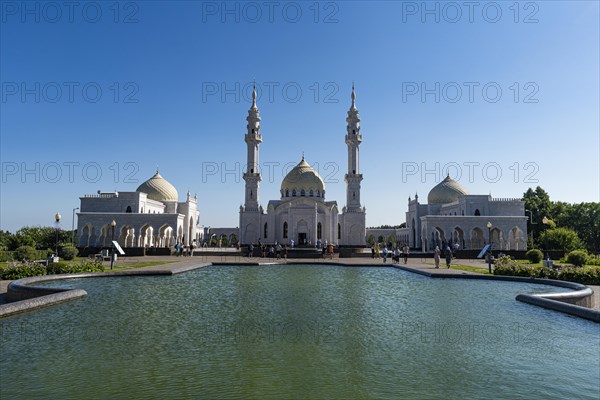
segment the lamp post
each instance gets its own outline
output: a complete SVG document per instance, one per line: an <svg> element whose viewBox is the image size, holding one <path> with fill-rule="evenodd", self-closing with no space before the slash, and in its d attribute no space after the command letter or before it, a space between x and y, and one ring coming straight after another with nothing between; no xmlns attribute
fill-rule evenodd
<svg viewBox="0 0 600 400"><path fill-rule="evenodd" d="M114 233L116 225L116 221L114 219L111 223L112 232L111 239L111 267L110 265L111 270L113 269L115 252L115 247L113 243L112 243L114 240Z"/></svg>
<svg viewBox="0 0 600 400"><path fill-rule="evenodd" d="M550 259L549 251L548 247L548 243L547 232L545 235L545 243L544 245L546 253L545 259L549 261ZM551 223L550 219L545 216L542 221L543 224L546 225L550 226L551 224Z"/></svg>
<svg viewBox="0 0 600 400"><path fill-rule="evenodd" d="M492 225L491 222L488 222L486 226L487 226L488 230L488 242L489 246L488 253L487 258L488 256L488 270L491 275L492 271L491 263L492 251L491 232Z"/></svg>
<svg viewBox="0 0 600 400"><path fill-rule="evenodd" d="M79 207L73 209L72 220L72 243L75 247L75 234L74 227L75 211L80 209L79 208Z"/></svg>
<svg viewBox="0 0 600 400"><path fill-rule="evenodd" d="M58 256L58 244L59 236L60 222L61 216L59 212L58 211L55 215L55 226L56 232L55 251L55 256Z"/></svg>
<svg viewBox="0 0 600 400"><path fill-rule="evenodd" d="M528 212L529 214L530 227L529 234L531 235L531 239L532 249L534 244L533 225L538 223L533 223L532 212L531 210L525 210L527 214Z"/></svg>

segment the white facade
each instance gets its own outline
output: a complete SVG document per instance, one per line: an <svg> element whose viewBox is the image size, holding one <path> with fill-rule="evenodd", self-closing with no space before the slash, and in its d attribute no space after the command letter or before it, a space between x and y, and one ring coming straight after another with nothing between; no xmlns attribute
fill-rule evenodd
<svg viewBox="0 0 600 400"><path fill-rule="evenodd" d="M524 204L522 200L514 198L493 198L488 195L469 195L465 188L448 176L431 190L428 196L428 204L421 204L417 195L412 200L409 196L406 217L407 228L403 228L403 233L408 239L409 246L426 252L431 251L437 246L442 248L449 244L458 244L459 249L480 249L491 240L494 250L527 250L527 219L525 215ZM492 228L487 228L489 222Z"/></svg>
<svg viewBox="0 0 600 400"><path fill-rule="evenodd" d="M199 243L203 235L203 230L199 225L199 215L197 197L192 197L188 191L185 202L178 202L176 189L157 172L154 176L140 186L135 192L101 193L80 197L80 211L78 215L77 233L79 247L108 247L112 239L117 240L122 247L172 247L177 243L188 246L194 242ZM113 220L116 224L113 230L112 224Z"/></svg>
<svg viewBox="0 0 600 400"><path fill-rule="evenodd" d="M248 148L247 157L247 169L244 174L245 186L245 203L240 208L240 228L239 235L241 244L256 243L260 240L265 243L289 243L293 241L299 245L314 245L319 241L333 243L337 245L364 246L366 229L365 210L360 201L361 182L363 178L359 171L359 147L362 140L360 133L360 118L355 103L354 86L352 92L352 104L348 112L346 142L348 149L348 171L345 177L347 188L346 205L340 215L336 201L325 201L326 190L323 180L303 158L288 174L281 183L281 200L269 200L266 213L259 201L259 185L261 177L258 167L259 145L262 141L259 110L256 105L256 90L253 91L253 101L247 117L248 124L245 139Z"/></svg>

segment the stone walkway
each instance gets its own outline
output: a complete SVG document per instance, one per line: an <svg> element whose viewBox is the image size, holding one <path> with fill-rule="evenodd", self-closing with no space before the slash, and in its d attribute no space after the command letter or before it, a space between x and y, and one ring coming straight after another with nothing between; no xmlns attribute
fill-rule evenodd
<svg viewBox="0 0 600 400"><path fill-rule="evenodd" d="M170 270L202 263L214 263L243 264L250 263L254 264L261 263L282 263L287 260L273 258L241 257L233 254L220 256L210 256L196 255L192 257L159 256L129 257L120 259L116 265L122 267L141 262L170 262L166 264L137 268L135 270ZM334 257L333 260L320 258L288 259L286 263L330 263L346 265L362 265L376 267L380 266L387 267L394 265L389 258L385 264L382 259L360 258L342 258ZM445 261L441 260L440 269L435 269L432 258L409 258L407 265L401 260L400 265L434 274L453 274L476 275L478 273L450 268L445 268ZM479 268L485 270L489 267L481 260L457 259L453 263ZM593 308L600 310L600 286L588 286L594 290L593 301ZM6 304L5 295L8 284L12 281L0 280L0 304ZM110 263L105 262L106 272L110 272Z"/></svg>

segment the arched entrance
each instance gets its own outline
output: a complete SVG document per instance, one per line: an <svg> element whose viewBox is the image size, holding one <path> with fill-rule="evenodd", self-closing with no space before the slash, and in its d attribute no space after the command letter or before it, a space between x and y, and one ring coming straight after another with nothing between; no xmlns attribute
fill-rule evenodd
<svg viewBox="0 0 600 400"><path fill-rule="evenodd" d="M300 220L297 225L297 232L298 244L301 245L307 245L308 243L308 225L306 221L304 220Z"/></svg>
<svg viewBox="0 0 600 400"><path fill-rule="evenodd" d="M479 249L483 248L484 244L484 239L483 232L480 228L476 227L471 232L471 249Z"/></svg>

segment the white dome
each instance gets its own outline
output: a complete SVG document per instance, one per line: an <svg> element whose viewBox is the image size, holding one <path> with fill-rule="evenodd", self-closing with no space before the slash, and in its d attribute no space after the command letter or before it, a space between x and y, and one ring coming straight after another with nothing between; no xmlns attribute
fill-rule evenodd
<svg viewBox="0 0 600 400"><path fill-rule="evenodd" d="M325 187L324 182L317 172L303 158L300 163L291 170L282 181L281 188L282 197L285 197L286 190L292 197L292 192L296 190L296 196L301 196L301 192L304 190L306 196L310 196L311 190L315 197L324 197Z"/></svg>
<svg viewBox="0 0 600 400"><path fill-rule="evenodd" d="M448 175L444 180L431 189L428 195L428 204L445 204L454 202L464 195L468 195L468 190L459 183L453 179Z"/></svg>
<svg viewBox="0 0 600 400"><path fill-rule="evenodd" d="M178 193L174 186L160 175L157 170L156 174L146 181L139 186L136 191L146 193L148 198L154 200L162 202L169 201L178 201Z"/></svg>

